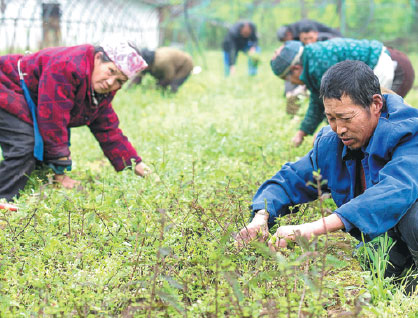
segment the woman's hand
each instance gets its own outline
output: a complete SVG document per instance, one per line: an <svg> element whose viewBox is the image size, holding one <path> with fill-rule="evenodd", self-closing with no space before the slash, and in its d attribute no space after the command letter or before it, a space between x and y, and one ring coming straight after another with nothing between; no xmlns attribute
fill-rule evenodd
<svg viewBox="0 0 418 318"><path fill-rule="evenodd" d="M135 169L135 174L142 177L146 177L148 175L152 173L151 169L145 164L141 161L141 162L136 164Z"/></svg>

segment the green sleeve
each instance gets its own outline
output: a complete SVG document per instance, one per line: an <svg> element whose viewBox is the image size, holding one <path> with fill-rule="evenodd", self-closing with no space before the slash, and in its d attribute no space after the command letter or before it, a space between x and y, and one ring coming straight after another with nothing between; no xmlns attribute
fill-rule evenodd
<svg viewBox="0 0 418 318"><path fill-rule="evenodd" d="M325 118L324 111L324 106L322 101L317 93L311 93L310 100L308 109L305 115L303 122L301 123L300 130L301 130L310 135L312 135L321 122Z"/></svg>

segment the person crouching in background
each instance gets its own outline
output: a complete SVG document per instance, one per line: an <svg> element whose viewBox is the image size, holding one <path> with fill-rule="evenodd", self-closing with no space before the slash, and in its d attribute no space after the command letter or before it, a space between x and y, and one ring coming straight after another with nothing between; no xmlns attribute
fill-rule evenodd
<svg viewBox="0 0 418 318"><path fill-rule="evenodd" d="M130 86L136 84L140 84L144 75L148 73L157 80L157 85L166 90L169 86L173 93L177 92L179 87L187 80L193 69L193 61L191 56L187 53L176 48L170 47L161 47L153 51L145 48L140 50L141 55L147 63L148 67L133 79Z"/></svg>

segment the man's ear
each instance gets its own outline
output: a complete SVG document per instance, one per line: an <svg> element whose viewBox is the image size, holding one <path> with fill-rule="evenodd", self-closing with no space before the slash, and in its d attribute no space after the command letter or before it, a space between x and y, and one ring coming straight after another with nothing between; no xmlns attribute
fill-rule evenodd
<svg viewBox="0 0 418 318"><path fill-rule="evenodd" d="M373 97L373 101L371 107L372 112L376 113L380 113L382 111L383 105L383 96L379 94L374 94Z"/></svg>
<svg viewBox="0 0 418 318"><path fill-rule="evenodd" d="M301 70L302 69L302 65L298 64L294 64L296 65L292 65L291 68L293 70Z"/></svg>
<svg viewBox="0 0 418 318"><path fill-rule="evenodd" d="M291 71L299 75L302 73L302 69L303 69L302 65L298 64L294 65L292 65L290 69L291 69Z"/></svg>

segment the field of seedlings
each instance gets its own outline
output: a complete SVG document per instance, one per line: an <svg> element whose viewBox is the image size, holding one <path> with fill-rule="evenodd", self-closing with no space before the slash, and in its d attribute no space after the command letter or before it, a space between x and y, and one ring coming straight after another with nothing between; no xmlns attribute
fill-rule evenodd
<svg viewBox="0 0 418 318"><path fill-rule="evenodd" d="M358 242L342 231L310 241L302 240L279 253L271 253L265 244L254 243L239 249L234 243L234 235L249 222L251 200L261 183L275 174L285 162L297 160L310 150L314 138L310 135L298 149L292 146L291 139L296 131L307 107L308 98L304 100L299 115L293 118L286 114L283 81L273 75L269 65L270 52L263 52L258 75L252 78L247 75L246 58L240 55L236 75L224 78L221 52L208 52L207 58L208 67L199 74L191 76L176 94L160 91L150 77L144 79L143 85L119 91L113 103L125 134L154 173L145 179L139 178L129 169L119 173L115 172L87 127L71 130L71 153L74 164L69 176L81 181L82 186L76 190L65 190L53 184L48 170L35 171L18 202L19 212L0 210L0 317L276 317L418 317L418 295L409 297L380 276L376 267L372 272L363 270L353 251ZM333 210L332 198L301 206L298 212L279 219L279 224L296 224L315 220ZM418 107L418 79L406 99L409 104ZM414 67L418 71L418 55L410 54ZM196 57L196 64L203 63ZM375 258L381 257L377 250Z"/></svg>

